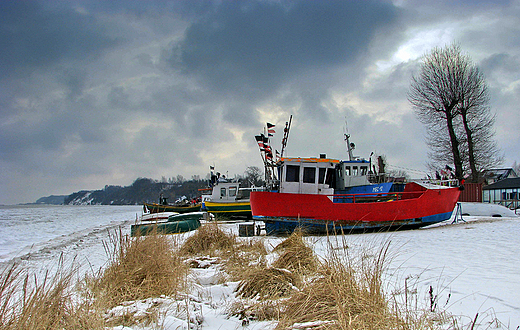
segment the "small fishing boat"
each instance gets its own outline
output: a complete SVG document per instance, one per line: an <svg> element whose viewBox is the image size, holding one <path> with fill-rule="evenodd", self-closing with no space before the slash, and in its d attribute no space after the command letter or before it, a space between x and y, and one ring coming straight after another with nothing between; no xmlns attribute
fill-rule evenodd
<svg viewBox="0 0 520 330"><path fill-rule="evenodd" d="M143 203L147 211L151 213L168 212L187 213L200 211L201 205L201 203L197 203L192 205L177 205L167 204L169 205L154 203Z"/></svg>
<svg viewBox="0 0 520 330"><path fill-rule="evenodd" d="M203 216L203 212L194 212L179 214L170 214L164 212L160 213L155 213L161 215L157 217L150 216L145 218L143 217L136 223L131 226L131 237L142 236L153 234L176 234L191 231L199 228L201 224L200 220ZM164 217L168 214L168 217Z"/></svg>
<svg viewBox="0 0 520 330"><path fill-rule="evenodd" d="M240 183L236 180L228 180L224 177L220 177L218 172L215 176L212 172L211 176L212 178L210 186L207 190L212 192L209 194L202 195L202 205L201 210L210 213L214 215L218 215L229 218L244 218L251 219L251 210L249 197L252 190L257 188L248 188L240 187Z"/></svg>
<svg viewBox="0 0 520 330"><path fill-rule="evenodd" d="M160 196L159 203L143 203L143 208L146 213L174 212L181 213L185 213L196 212L200 211L201 205L200 199L189 200L185 198L181 198L173 204L169 204L166 197Z"/></svg>
<svg viewBox="0 0 520 330"><path fill-rule="evenodd" d="M349 143L347 135L347 144L349 148L349 161L327 158L324 153L317 158L280 158L275 161L265 162L266 170L273 179L267 185L267 191L254 191L249 194L253 219L265 222L266 234L288 234L300 227L308 233L325 233L376 230L405 229L417 228L446 220L450 218L457 202L461 187L453 187L414 182L396 184L369 177L375 175L375 166L372 170L370 161L352 158L351 150L354 146Z"/></svg>

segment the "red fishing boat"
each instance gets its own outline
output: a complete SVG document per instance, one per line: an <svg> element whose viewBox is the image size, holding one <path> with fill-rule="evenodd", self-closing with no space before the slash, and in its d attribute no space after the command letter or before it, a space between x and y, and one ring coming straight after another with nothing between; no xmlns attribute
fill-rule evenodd
<svg viewBox="0 0 520 330"><path fill-rule="evenodd" d="M309 233L322 233L338 231L349 232L355 230L369 230L408 229L420 227L450 219L460 193L459 187L451 187L413 182L395 186L403 189L394 189L386 193L334 194L333 182L320 181L319 177L312 178L311 173L325 172L323 178L327 177L327 172L334 173L330 177L336 176L336 165L340 161L329 159L303 158L286 160L282 158L279 163L281 176L280 185L278 191L267 191L251 192L250 199L252 214L255 219L265 222L267 234L289 233L299 226ZM304 173L296 183L292 170L298 167L294 164L300 164L299 169Z"/></svg>
<svg viewBox="0 0 520 330"><path fill-rule="evenodd" d="M264 221L267 234L276 234L289 233L299 227L310 233L344 232L374 230L407 229L417 228L450 219L455 207L462 187L450 186L446 181L443 186L424 182L391 183L385 187L369 178L375 175L369 162L350 155L354 145L349 149L350 159L346 161L328 158L323 154L318 158L281 158L274 162L265 162L266 170L272 179L267 185L267 191L254 191L249 195L253 219ZM351 146L346 135L347 145Z"/></svg>

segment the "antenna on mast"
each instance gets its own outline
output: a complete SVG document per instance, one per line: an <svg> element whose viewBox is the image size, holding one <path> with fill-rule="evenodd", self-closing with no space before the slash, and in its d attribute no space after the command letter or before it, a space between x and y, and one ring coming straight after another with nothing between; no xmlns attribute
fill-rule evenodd
<svg viewBox="0 0 520 330"><path fill-rule="evenodd" d="M348 132L348 127L346 119L345 122L345 130L344 139L346 142L347 150L349 157L349 161L353 161L354 160L353 151L355 148L355 144L349 141L350 135Z"/></svg>

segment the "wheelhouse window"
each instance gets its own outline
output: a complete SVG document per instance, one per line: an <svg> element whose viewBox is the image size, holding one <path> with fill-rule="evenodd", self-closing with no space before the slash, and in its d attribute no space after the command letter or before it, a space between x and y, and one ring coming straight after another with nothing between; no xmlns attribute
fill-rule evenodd
<svg viewBox="0 0 520 330"><path fill-rule="evenodd" d="M318 181L319 184L324 184L325 182L325 180L326 168L319 168L319 172Z"/></svg>
<svg viewBox="0 0 520 330"><path fill-rule="evenodd" d="M226 197L226 188L221 188L220 191L220 196L222 197Z"/></svg>
<svg viewBox="0 0 520 330"><path fill-rule="evenodd" d="M233 186L231 187L229 187L229 196L232 197L236 196L237 192L237 187Z"/></svg>
<svg viewBox="0 0 520 330"><path fill-rule="evenodd" d="M362 166L360 169L361 169L361 171L360 175L366 175L368 170L366 166Z"/></svg>
<svg viewBox="0 0 520 330"><path fill-rule="evenodd" d="M346 166L345 169L345 174L347 177L351 175L351 168L348 166Z"/></svg>
<svg viewBox="0 0 520 330"><path fill-rule="evenodd" d="M357 166L353 166L352 169L352 176L358 176L358 168Z"/></svg>
<svg viewBox="0 0 520 330"><path fill-rule="evenodd" d="M251 190L249 189L245 189L243 188L238 191L236 199L248 199L250 198L250 194Z"/></svg>
<svg viewBox="0 0 520 330"><path fill-rule="evenodd" d="M306 183L315 183L316 173L316 168L314 167L304 167L303 178L303 182Z"/></svg>
<svg viewBox="0 0 520 330"><path fill-rule="evenodd" d="M286 181L289 182L299 182L299 166L289 165L287 165L286 170Z"/></svg>

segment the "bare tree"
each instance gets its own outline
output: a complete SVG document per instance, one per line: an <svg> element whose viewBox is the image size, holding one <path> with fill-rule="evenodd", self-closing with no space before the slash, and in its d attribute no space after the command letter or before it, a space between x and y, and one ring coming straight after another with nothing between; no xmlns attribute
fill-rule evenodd
<svg viewBox="0 0 520 330"><path fill-rule="evenodd" d="M248 167L247 167L244 173L244 178L248 184L249 185L258 186L262 186L263 184L262 178L263 174L259 167L254 166L250 166Z"/></svg>
<svg viewBox="0 0 520 330"><path fill-rule="evenodd" d="M440 164L442 169L445 165L442 161L452 163L455 168L455 175L459 180L463 178L465 173L470 173L472 181L477 181L482 170L501 163L501 158L497 156L498 148L494 139L493 125L495 118L490 112L488 90L483 75L467 55L462 55L459 45L453 45L443 48L434 48L424 59L419 75L413 77L408 97L418 118L427 128L427 144L430 148L429 159Z"/></svg>
<svg viewBox="0 0 520 330"><path fill-rule="evenodd" d="M516 163L518 162L516 161L515 160L512 166L513 169L517 175L520 175L520 163Z"/></svg>

